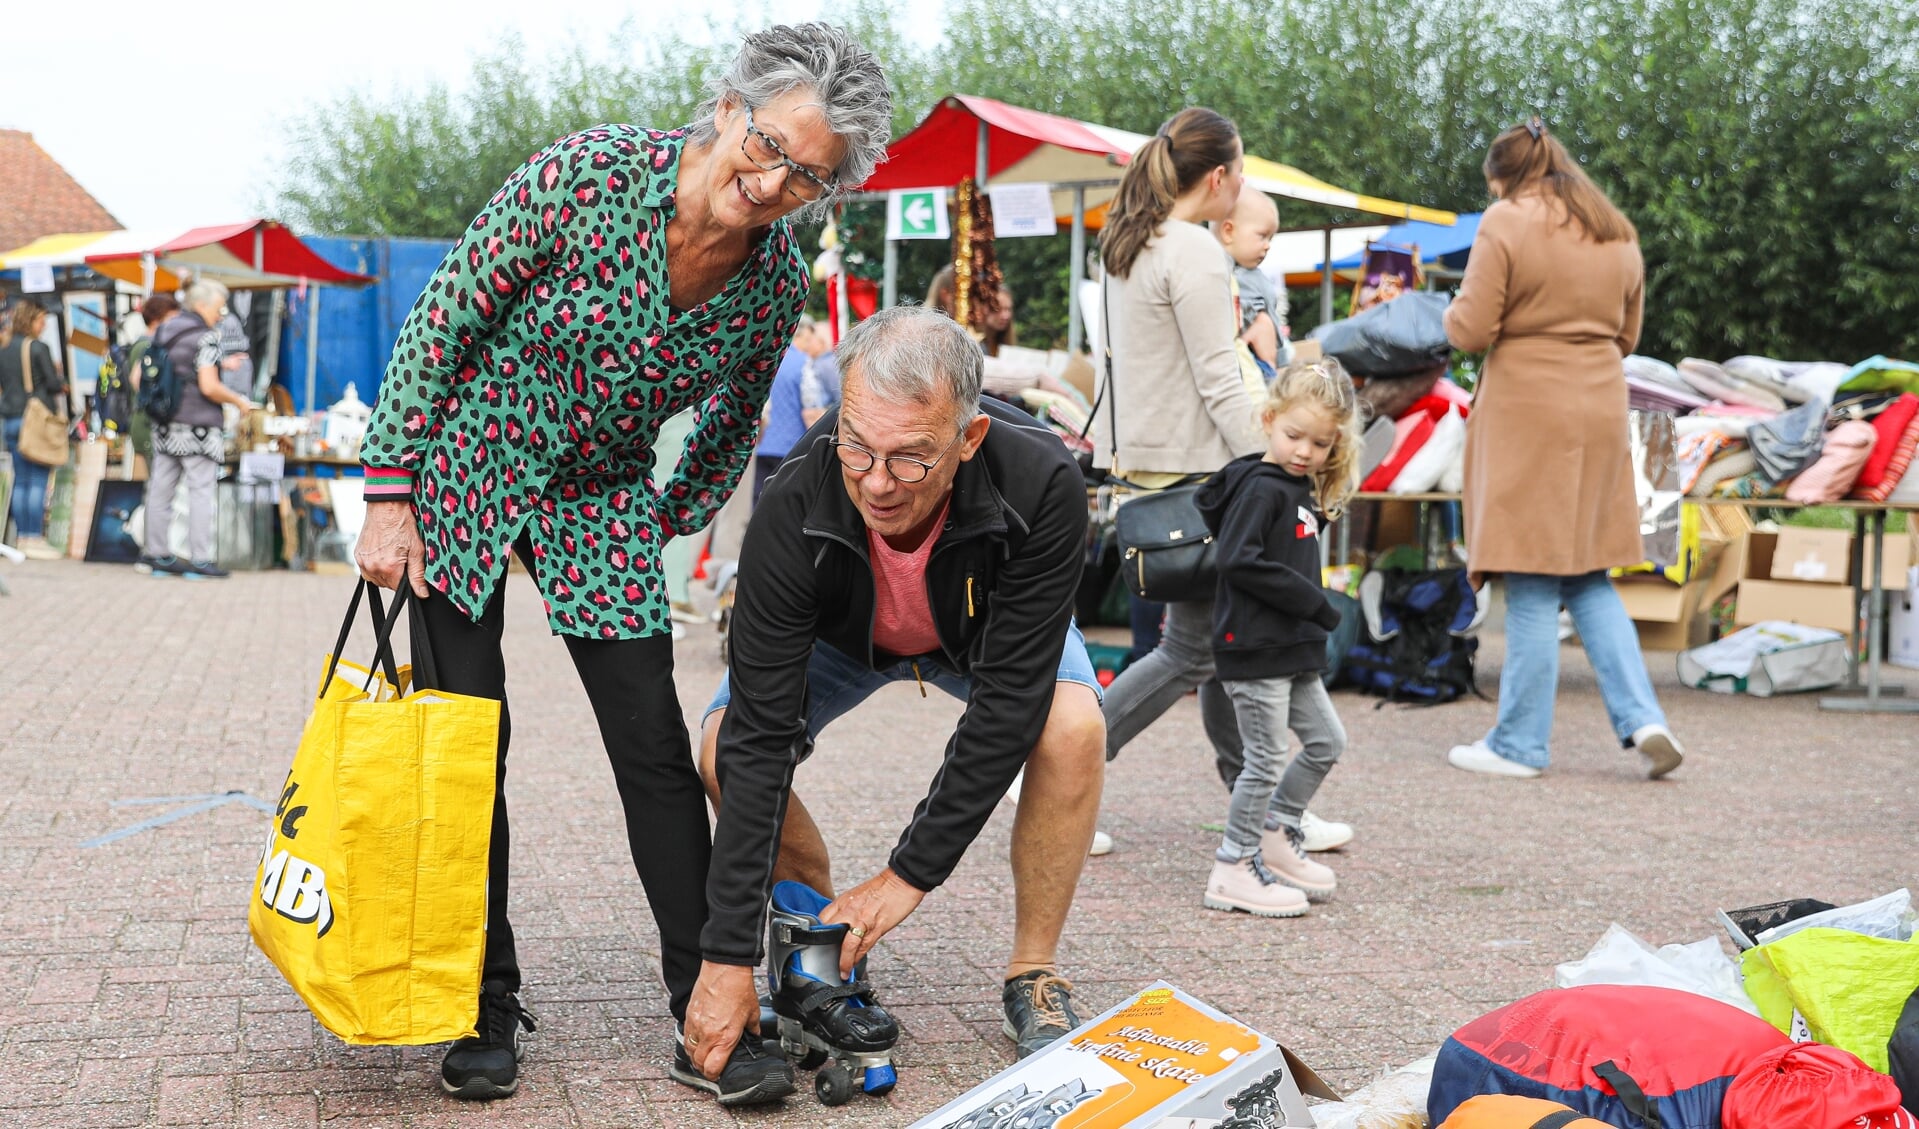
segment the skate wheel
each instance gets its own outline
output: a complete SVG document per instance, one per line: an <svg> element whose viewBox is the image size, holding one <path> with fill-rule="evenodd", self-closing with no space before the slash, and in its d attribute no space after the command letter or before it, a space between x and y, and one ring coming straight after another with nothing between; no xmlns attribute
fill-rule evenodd
<svg viewBox="0 0 1919 1129"><path fill-rule="evenodd" d="M892 1092L897 1083L897 1076L895 1068L889 1064L882 1066L872 1066L865 1069L862 1084L863 1091L871 1096L880 1097Z"/></svg>
<svg viewBox="0 0 1919 1129"><path fill-rule="evenodd" d="M814 1089L821 1104L831 1107L846 1104L851 1098L853 1091L853 1081L847 1070L836 1063L820 1069L815 1078Z"/></svg>
<svg viewBox="0 0 1919 1129"><path fill-rule="evenodd" d="M801 1069L810 1071L818 1069L827 1062L829 1056L824 1050L809 1047L798 1060L797 1064Z"/></svg>

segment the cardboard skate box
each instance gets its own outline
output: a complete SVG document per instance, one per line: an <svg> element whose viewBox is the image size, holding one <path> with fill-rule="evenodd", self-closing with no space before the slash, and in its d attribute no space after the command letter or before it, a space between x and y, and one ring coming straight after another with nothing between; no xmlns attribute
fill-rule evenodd
<svg viewBox="0 0 1919 1129"><path fill-rule="evenodd" d="M1736 569L1737 600L1733 622L1740 627L1770 620L1780 620L1835 630L1851 636L1856 623L1857 591L1846 582L1851 537L1842 531L1810 529L1785 529L1778 532L1754 531L1722 559L1722 566ZM1823 579L1773 579L1781 574L1836 575L1836 582ZM1847 549L1838 550L1834 534L1846 541Z"/></svg>
<svg viewBox="0 0 1919 1129"><path fill-rule="evenodd" d="M1338 1095L1282 1045L1162 981L1116 1006L1035 1055L1021 1061L916 1122L911 1129L980 1129L1017 1124L1062 1129L1212 1129L1236 1114L1273 1128L1314 1126L1305 1095L1337 1100Z"/></svg>

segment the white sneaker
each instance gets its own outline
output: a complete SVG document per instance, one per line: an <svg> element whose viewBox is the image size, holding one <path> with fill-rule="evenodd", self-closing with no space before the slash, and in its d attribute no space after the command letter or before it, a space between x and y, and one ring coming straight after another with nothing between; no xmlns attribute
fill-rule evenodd
<svg viewBox="0 0 1919 1129"><path fill-rule="evenodd" d="M1300 826L1304 841L1304 849L1308 852L1322 852L1336 850L1350 843L1355 836L1351 824L1321 819L1308 810L1301 815Z"/></svg>
<svg viewBox="0 0 1919 1129"><path fill-rule="evenodd" d="M1468 745L1456 746L1448 754L1448 763L1457 768L1486 775L1528 779L1540 777L1542 770L1510 760L1487 748L1483 739Z"/></svg>
<svg viewBox="0 0 1919 1129"><path fill-rule="evenodd" d="M1309 906L1306 893L1282 883L1263 863L1258 854L1235 863L1215 861L1203 900L1205 908L1228 911L1236 910L1265 917L1297 917L1308 913Z"/></svg>
<svg viewBox="0 0 1919 1129"><path fill-rule="evenodd" d="M50 544L42 537L20 537L18 548L28 560L46 561L63 559L64 554Z"/></svg>
<svg viewBox="0 0 1919 1129"><path fill-rule="evenodd" d="M1104 856L1111 853L1114 845L1112 839L1108 834L1096 830L1087 854L1092 857Z"/></svg>
<svg viewBox="0 0 1919 1129"><path fill-rule="evenodd" d="M1667 726L1655 724L1642 727L1634 732L1630 742L1650 762L1648 774L1649 779L1659 779L1679 767L1683 760L1683 750Z"/></svg>

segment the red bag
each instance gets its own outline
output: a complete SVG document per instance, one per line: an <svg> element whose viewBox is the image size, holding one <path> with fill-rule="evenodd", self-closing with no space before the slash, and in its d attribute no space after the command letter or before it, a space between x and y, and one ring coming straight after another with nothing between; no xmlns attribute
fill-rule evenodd
<svg viewBox="0 0 1919 1129"><path fill-rule="evenodd" d="M1919 1120L1900 1106L1901 1094L1891 1078L1873 1070L1849 1051L1814 1043L1798 1043L1763 1053L1741 1071L1726 1092L1722 1110L1722 1129L1919 1129Z"/></svg>

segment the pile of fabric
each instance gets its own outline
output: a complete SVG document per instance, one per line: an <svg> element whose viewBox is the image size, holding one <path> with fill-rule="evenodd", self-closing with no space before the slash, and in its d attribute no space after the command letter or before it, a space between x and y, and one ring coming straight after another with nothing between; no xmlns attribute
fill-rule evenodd
<svg viewBox="0 0 1919 1129"><path fill-rule="evenodd" d="M1688 357L1676 366L1651 358L1631 355L1625 363L1631 406L1677 415L1677 455L1683 492L1692 497L1779 498L1799 504L1824 504L1846 499L1919 503L1919 474L1908 474L1919 439L1919 365L1877 356L1849 367L1828 362L1784 362L1757 356L1742 356L1720 363Z"/></svg>

